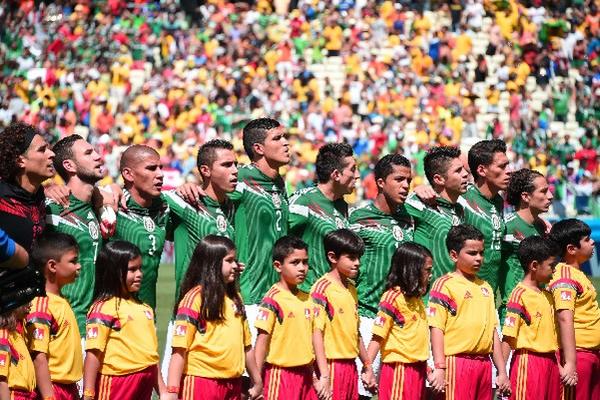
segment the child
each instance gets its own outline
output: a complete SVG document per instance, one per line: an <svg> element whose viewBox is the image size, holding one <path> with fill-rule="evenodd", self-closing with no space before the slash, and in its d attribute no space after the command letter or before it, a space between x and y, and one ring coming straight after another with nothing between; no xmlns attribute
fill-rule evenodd
<svg viewBox="0 0 600 400"><path fill-rule="evenodd" d="M551 294L542 288L550 281L555 265L556 250L552 243L535 235L524 239L518 247L517 255L525 273L524 279L513 290L509 298L506 317L504 321L502 350L504 360L508 361L510 350L514 350L510 367L511 399L517 400L536 399L559 400L561 395L560 388L560 378L556 352L558 345L555 323L554 303Z"/></svg>
<svg viewBox="0 0 600 400"><path fill-rule="evenodd" d="M429 354L429 332L425 307L422 298L427 292L432 273L432 254L423 246L409 241L400 245L393 255L384 293L379 304L379 310L373 326L373 336L367 350L368 363L372 362L380 350L382 354L382 365L380 373L378 392L379 400L403 399L408 400L420 400L426 398L426 389L425 384ZM373 379L367 373L366 380Z"/></svg>
<svg viewBox="0 0 600 400"><path fill-rule="evenodd" d="M281 279L271 287L260 304L255 325L258 331L255 349L258 368L262 371L264 365L264 400L316 400L316 393L313 387L313 371L312 364L314 360L312 341L313 321L312 308L308 294L299 290L297 286L303 282L308 270L308 261L307 246L301 239L291 236L285 236L276 241L273 250L273 264Z"/></svg>
<svg viewBox="0 0 600 400"><path fill-rule="evenodd" d="M557 316L560 339L561 359L563 367L561 377L564 384L565 399L600 399L600 311L597 300L597 293L589 279L580 269L581 265L591 258L594 248L594 241L590 238L591 230L588 225L578 219L567 219L555 223L550 232L550 239L556 243L562 256L562 262L557 265L549 286L554 299Z"/></svg>
<svg viewBox="0 0 600 400"><path fill-rule="evenodd" d="M349 229L339 229L326 235L324 239L324 251L331 270L315 282L311 290L311 297L314 304L314 321L313 344L320 377L317 391L320 398L327 397L331 394L334 400L358 399L358 375L355 359L359 354L364 366L363 373L371 369L366 359L366 352L358 331L357 296L356 288L350 279L355 279L358 274L360 258L364 252L364 241Z"/></svg>
<svg viewBox="0 0 600 400"><path fill-rule="evenodd" d="M493 361L498 371L497 386L500 393L508 393L510 388L497 331L498 324L493 292L490 285L476 276L483 262L484 240L482 233L472 226L464 224L452 227L447 235L446 242L450 258L455 265L455 271L438 278L434 283L430 292L428 315L434 366L430 379L433 390L437 393L439 398L467 400L492 400L492 391L490 353L493 353Z"/></svg>
<svg viewBox="0 0 600 400"><path fill-rule="evenodd" d="M26 340L33 359L37 381L37 390L42 399L69 400L80 400L77 384L83 377L83 364L81 340L74 313L67 300L62 297L60 291L63 286L74 281L78 275L81 267L78 261L79 247L74 238L68 234L45 232L36 242L32 251L31 258L34 266L43 272L46 279L45 289L47 296L37 297L33 300L31 310L26 319Z"/></svg>
<svg viewBox="0 0 600 400"><path fill-rule="evenodd" d="M94 293L94 301L87 316L86 331L86 356L84 366L84 400L121 400L125 399L150 400L153 388L164 394L164 384L158 372L157 364L159 360L154 316L151 307L138 301L136 295L140 288L142 277L141 266L142 262L140 250L133 244L123 241L108 242L100 251L96 263L96 277Z"/></svg>
<svg viewBox="0 0 600 400"><path fill-rule="evenodd" d="M180 300L177 307L172 345L173 351L170 361L166 399L198 400L218 400L239 399L242 393L242 375L245 365L255 385L250 390L250 398L255 398L262 393L262 380L256 366L248 323L245 317L242 299L237 290L236 279L238 275L238 266L234 244L229 238L209 234L199 242L193 254L180 291ZM184 383L180 389L180 382Z"/></svg>
<svg viewBox="0 0 600 400"><path fill-rule="evenodd" d="M22 327L21 322L29 311L30 305L29 303L10 311L0 314L0 400L27 400L35 398L36 377L33 363L22 334Z"/></svg>

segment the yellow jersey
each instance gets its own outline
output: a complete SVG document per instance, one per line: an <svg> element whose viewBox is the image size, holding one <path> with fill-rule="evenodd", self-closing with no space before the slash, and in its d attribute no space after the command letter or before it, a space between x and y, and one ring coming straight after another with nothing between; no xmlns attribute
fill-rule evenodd
<svg viewBox="0 0 600 400"><path fill-rule="evenodd" d="M36 386L35 369L25 342L19 328L13 332L6 329L0 329L0 377L5 377L8 383L9 389L14 390L33 391Z"/></svg>
<svg viewBox="0 0 600 400"><path fill-rule="evenodd" d="M83 364L81 340L74 313L67 300L58 295L47 293L47 297L37 297L32 301L30 313L26 316L25 337L30 352L46 353L51 380L58 383L67 384L78 382L83 376Z"/></svg>
<svg viewBox="0 0 600 400"><path fill-rule="evenodd" d="M556 310L570 310L574 312L574 323L576 347L586 349L600 349L600 309L598 305L596 291L589 279L582 271L578 269L563 263L559 263L556 268L549 286L551 292L553 296Z"/></svg>
<svg viewBox="0 0 600 400"><path fill-rule="evenodd" d="M508 303L502 332L504 336L514 338L514 342L515 350L519 349L523 349L541 353L555 352L558 348L558 343L555 317L554 302L551 294L545 290L536 290L519 283L511 293Z"/></svg>
<svg viewBox="0 0 600 400"><path fill-rule="evenodd" d="M430 292L427 314L430 327L438 328L444 333L445 355L470 354L486 355L492 353L493 333L498 323L498 319L495 307L493 291L488 283L478 278L471 281L455 273L449 273L437 279L434 283Z"/></svg>
<svg viewBox="0 0 600 400"><path fill-rule="evenodd" d="M233 300L225 296L223 308L224 321L205 321L200 317L201 297L201 286L196 286L187 293L179 304L176 316L172 344L172 348L184 348L187 352L185 361L184 374L188 375L219 379L232 378L241 376L245 368L245 349L251 345L251 336L248 324L243 311L238 308Z"/></svg>
<svg viewBox="0 0 600 400"><path fill-rule="evenodd" d="M314 354L312 342L313 322L312 305L308 294L301 291L295 293L285 290L274 284L266 294L259 306L255 327L265 332L271 336L268 352L266 359L267 363L281 367L293 367L302 366L312 363L314 359Z"/></svg>
<svg viewBox="0 0 600 400"><path fill-rule="evenodd" d="M158 346L153 312L151 307L132 299L113 297L107 300L97 302L92 305L87 316L86 331L86 350L100 350L104 355L100 373L104 375L124 375L134 373L153 365L157 365L159 360L157 347Z"/></svg>
<svg viewBox="0 0 600 400"><path fill-rule="evenodd" d="M422 298L405 297L399 287L395 287L386 291L382 296L372 330L373 335L380 337L382 340L380 349L382 362L387 363L411 363L428 360L429 356L429 330L425 307Z"/></svg>
<svg viewBox="0 0 600 400"><path fill-rule="evenodd" d="M358 301L356 287L349 283L347 288L338 283L331 280L325 275L315 282L311 290L311 298L314 305L313 309L314 319L314 328L323 332L326 359L353 359L358 356L359 348L359 321L357 307Z"/></svg>

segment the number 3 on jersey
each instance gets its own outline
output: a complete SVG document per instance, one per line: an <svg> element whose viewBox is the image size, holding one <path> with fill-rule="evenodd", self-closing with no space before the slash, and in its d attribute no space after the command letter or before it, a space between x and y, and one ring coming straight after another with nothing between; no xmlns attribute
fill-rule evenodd
<svg viewBox="0 0 600 400"><path fill-rule="evenodd" d="M150 234L148 237L150 241L150 247L148 251L148 254L153 257L157 249L156 246L156 239L155 235Z"/></svg>

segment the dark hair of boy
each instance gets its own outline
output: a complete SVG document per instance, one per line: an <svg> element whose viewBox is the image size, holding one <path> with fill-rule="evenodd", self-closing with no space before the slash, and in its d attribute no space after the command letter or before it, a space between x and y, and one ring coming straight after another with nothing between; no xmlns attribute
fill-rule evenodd
<svg viewBox="0 0 600 400"><path fill-rule="evenodd" d="M282 264L287 256L288 257L294 250L304 250L308 251L308 245L302 240L295 236L287 235L278 239L275 243L272 252L272 258L274 262L276 261Z"/></svg>
<svg viewBox="0 0 600 400"><path fill-rule="evenodd" d="M532 262L535 261L542 263L551 257L556 257L558 252L556 245L551 241L545 239L537 235L533 235L522 240L517 251L518 258L525 273L527 273Z"/></svg>
<svg viewBox="0 0 600 400"><path fill-rule="evenodd" d="M197 245L191 258L188 269L182 283L179 298L175 305L175 314L180 303L188 292L196 286L200 286L204 289L200 293L201 297L200 318L205 321L222 321L224 317L223 313L225 296L229 297L235 303L238 310L244 310L243 304L237 290L237 281L226 283L223 278L222 270L223 260L229 252L235 250L235 245L229 238L215 235L207 235Z"/></svg>
<svg viewBox="0 0 600 400"><path fill-rule="evenodd" d="M434 177L436 174L444 177L451 161L456 158L460 158L461 150L455 147L440 146L438 147L432 147L428 152L424 158L424 168L427 179L432 186L434 185Z"/></svg>
<svg viewBox="0 0 600 400"><path fill-rule="evenodd" d="M392 257L390 269L387 279L385 289L386 291L398 286L406 297L418 297L422 295L421 285L423 269L427 258L433 258L431 253L428 249L421 245L413 242L406 242L399 245Z"/></svg>
<svg viewBox="0 0 600 400"><path fill-rule="evenodd" d="M38 269L43 273L47 262L52 259L58 261L67 252L71 250L79 251L79 247L77 242L71 235L63 233L46 231L37 239L33 246L30 256L31 265Z"/></svg>
<svg viewBox="0 0 600 400"><path fill-rule="evenodd" d="M317 179L319 183L326 183L331 180L331 175L334 170L342 171L346 166L344 162L344 158L353 156L353 149L348 143L328 143L319 149L315 164Z"/></svg>
<svg viewBox="0 0 600 400"><path fill-rule="evenodd" d="M328 233L323 239L325 255L331 252L337 257L339 257L344 254L360 257L364 254L365 248L364 241L354 232L348 229L339 229Z"/></svg>
<svg viewBox="0 0 600 400"><path fill-rule="evenodd" d="M478 229L471 225L467 224L460 224L462 225L453 226L449 231L446 240L446 245L449 252L453 250L458 254L465 244L467 240L484 241L484 237L482 233Z"/></svg>
<svg viewBox="0 0 600 400"><path fill-rule="evenodd" d="M233 145L229 142L225 140L219 139L215 139L205 143L199 148L197 156L197 168L199 169L201 165L205 165L211 167L216 160L217 154L216 150L219 149L229 150L233 150Z"/></svg>
<svg viewBox="0 0 600 400"><path fill-rule="evenodd" d="M411 169L411 166L409 160L401 154L388 154L380 159L376 164L374 168L374 174L375 180L381 179L385 180L393 171L393 166L403 166L407 168Z"/></svg>
<svg viewBox="0 0 600 400"><path fill-rule="evenodd" d="M484 140L477 143L472 146L468 153L468 165L475 180L479 179L477 169L479 165L487 166L491 165L494 159L494 153L506 153L507 149L505 142L499 139L493 139L491 140Z"/></svg>
<svg viewBox="0 0 600 400"><path fill-rule="evenodd" d="M74 143L80 140L85 140L82 136L75 134L62 138L51 148L55 155L53 162L54 167L56 171L65 182L69 180L69 176L62 163L66 160L73 159L74 155L72 150Z"/></svg>
<svg viewBox="0 0 600 400"><path fill-rule="evenodd" d="M126 288L126 279L128 271L129 262L141 256L139 248L130 242L117 240L106 243L99 252L96 261L96 266L94 296L94 301L106 300L112 297L124 297Z"/></svg>
<svg viewBox="0 0 600 400"><path fill-rule="evenodd" d="M512 173L509 184L507 188L507 192L506 199L509 204L515 207L519 207L522 193L533 193L535 189L534 180L538 177L544 177L542 174L534 170L524 168Z"/></svg>
<svg viewBox="0 0 600 400"><path fill-rule="evenodd" d="M572 218L571 219L567 219L556 222L552 227L549 234L549 237L558 247L559 252L562 257L566 253L568 245L572 245L579 249L580 245L580 241L584 238L591 235L591 229L584 221Z"/></svg>
<svg viewBox="0 0 600 400"><path fill-rule="evenodd" d="M266 118L261 118L250 121L243 129L243 146L246 153L252 162L255 160L256 156L253 150L253 147L255 143L263 144L270 130L277 128L281 125L277 120Z"/></svg>

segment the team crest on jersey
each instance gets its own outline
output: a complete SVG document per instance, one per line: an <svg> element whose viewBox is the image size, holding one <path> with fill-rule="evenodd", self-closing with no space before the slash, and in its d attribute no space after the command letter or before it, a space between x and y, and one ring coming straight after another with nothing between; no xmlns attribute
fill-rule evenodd
<svg viewBox="0 0 600 400"><path fill-rule="evenodd" d="M310 319L311 315L310 308L305 308L305 317L306 319Z"/></svg>
<svg viewBox="0 0 600 400"><path fill-rule="evenodd" d="M145 310L144 313L147 318L147 319L152 320L153 318L152 312L148 310Z"/></svg>
<svg viewBox="0 0 600 400"><path fill-rule="evenodd" d="M501 226L501 221L498 215L497 214L493 214L491 218L492 219L492 223L494 230L499 230Z"/></svg>
<svg viewBox="0 0 600 400"><path fill-rule="evenodd" d="M99 237L99 227L97 222L95 221L90 221L88 224L88 229L90 236L93 240L97 240Z"/></svg>
<svg viewBox="0 0 600 400"><path fill-rule="evenodd" d="M507 327L514 327L516 322L515 317L509 316L508 315L505 319L504 324Z"/></svg>
<svg viewBox="0 0 600 400"><path fill-rule="evenodd" d="M339 217L335 217L335 224L338 229L341 229L345 227L344 221L340 218Z"/></svg>
<svg viewBox="0 0 600 400"><path fill-rule="evenodd" d="M379 317L378 315L374 322L374 325L381 327L383 327L385 323L385 319L384 317L380 315Z"/></svg>
<svg viewBox="0 0 600 400"><path fill-rule="evenodd" d="M455 226L460 225L461 222L459 217L457 215L453 215L452 218L452 225Z"/></svg>
<svg viewBox="0 0 600 400"><path fill-rule="evenodd" d="M562 290L560 296L562 301L571 301L572 299L572 297L571 292L564 290Z"/></svg>
<svg viewBox="0 0 600 400"><path fill-rule="evenodd" d="M4 367L6 366L6 362L7 358L6 354L1 354L0 357L0 367Z"/></svg>
<svg viewBox="0 0 600 400"><path fill-rule="evenodd" d="M36 340L43 340L45 336L45 333L43 329L37 328L35 328L33 334L33 338Z"/></svg>
<svg viewBox="0 0 600 400"><path fill-rule="evenodd" d="M144 216L143 219L143 225L147 232L153 232L155 229L155 223L152 219L152 218L148 216Z"/></svg>
<svg viewBox="0 0 600 400"><path fill-rule="evenodd" d="M488 289L486 287L482 287L481 290L482 293L484 297L489 297L490 294Z"/></svg>
<svg viewBox="0 0 600 400"><path fill-rule="evenodd" d="M225 232L227 228L227 223L226 218L222 215L218 215L216 218L216 222L217 230L220 232Z"/></svg>
<svg viewBox="0 0 600 400"><path fill-rule="evenodd" d="M399 226L395 225L394 227L393 225L392 231L393 237L394 237L396 241L402 241L404 237L404 234L402 230Z"/></svg>
<svg viewBox="0 0 600 400"><path fill-rule="evenodd" d="M92 327L88 328L86 333L87 339L94 339L98 337L98 328L96 327Z"/></svg>
<svg viewBox="0 0 600 400"><path fill-rule="evenodd" d="M282 202L280 197L278 193L272 193L271 198L272 196L272 202L275 208L279 209L281 206Z"/></svg>
<svg viewBox="0 0 600 400"><path fill-rule="evenodd" d="M187 332L187 326L183 325L177 325L175 329L174 334L176 336L185 336Z"/></svg>
<svg viewBox="0 0 600 400"><path fill-rule="evenodd" d="M427 315L430 317L435 317L436 315L436 308L434 307L428 307L427 311Z"/></svg>
<svg viewBox="0 0 600 400"><path fill-rule="evenodd" d="M268 318L268 311L262 309L260 310L259 310L257 318L260 321L266 321Z"/></svg>

